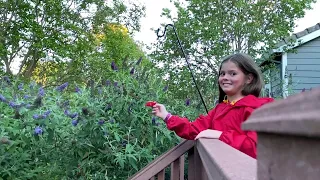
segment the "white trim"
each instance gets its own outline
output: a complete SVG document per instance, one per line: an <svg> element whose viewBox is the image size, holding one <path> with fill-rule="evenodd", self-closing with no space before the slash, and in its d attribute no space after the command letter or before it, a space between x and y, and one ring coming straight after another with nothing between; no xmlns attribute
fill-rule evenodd
<svg viewBox="0 0 320 180"><path fill-rule="evenodd" d="M320 30L317 30L313 32L304 36L301 36L303 37L297 39L295 43L291 46L286 45L288 44L283 45L276 49L274 49L272 50L273 54L275 52L284 52L284 48L290 49L300 46L300 45L308 42L319 37L320 37Z"/></svg>
<svg viewBox="0 0 320 180"><path fill-rule="evenodd" d="M287 53L283 53L282 56L281 66L282 70L281 73L282 71L282 79L283 81L282 86L283 88L282 87L283 91L283 98L286 98L288 95L288 76L287 72L288 74L287 67Z"/></svg>

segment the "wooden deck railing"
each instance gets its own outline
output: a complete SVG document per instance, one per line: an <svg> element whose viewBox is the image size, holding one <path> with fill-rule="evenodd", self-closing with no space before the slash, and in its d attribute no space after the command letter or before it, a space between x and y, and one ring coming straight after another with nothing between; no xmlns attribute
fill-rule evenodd
<svg viewBox="0 0 320 180"><path fill-rule="evenodd" d="M185 140L152 162L129 179L136 180L147 180L152 179L163 180L170 175L170 180L180 180L187 179L183 176L186 174L189 180L248 180L257 179L261 180L270 179L310 180L319 179L320 175L320 163L319 159L320 153L320 87L307 93L298 94L285 99L270 103L256 110L242 126L242 130L251 130L256 131L258 135L257 154L257 160L250 157L222 142L214 139L200 139L196 141L189 141ZM184 168L187 162L188 166L188 172L184 173ZM170 173L166 174L166 169L170 167Z"/></svg>
<svg viewBox="0 0 320 180"><path fill-rule="evenodd" d="M249 180L256 179L256 160L246 155L224 143L218 140L210 139L202 139L195 141L191 141L185 140L161 156L156 159L129 179L134 180L152 180L156 179L161 180L165 179L166 168L170 168L167 178L170 174L170 180L182 180L186 179L185 175L187 175L189 180L225 179L236 180ZM188 172L184 172L186 163L188 166Z"/></svg>

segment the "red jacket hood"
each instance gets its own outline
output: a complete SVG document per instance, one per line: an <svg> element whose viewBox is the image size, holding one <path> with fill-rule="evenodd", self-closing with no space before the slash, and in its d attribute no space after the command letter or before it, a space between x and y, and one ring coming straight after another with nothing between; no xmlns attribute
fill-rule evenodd
<svg viewBox="0 0 320 180"><path fill-rule="evenodd" d="M254 108L254 109L259 107L267 103L274 101L274 99L273 98L269 98L265 97L264 98L260 97L259 98L252 95L247 95L249 96L246 96L235 103L235 106L243 106L250 107Z"/></svg>

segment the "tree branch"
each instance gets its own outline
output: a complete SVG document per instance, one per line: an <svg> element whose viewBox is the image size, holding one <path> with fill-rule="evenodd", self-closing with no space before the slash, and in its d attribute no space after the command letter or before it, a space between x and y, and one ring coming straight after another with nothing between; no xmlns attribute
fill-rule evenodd
<svg viewBox="0 0 320 180"><path fill-rule="evenodd" d="M11 64L13 60L23 47L25 47L25 46L27 42L23 42L25 43L21 46L19 47L18 48L14 53L12 52L9 59L9 64Z"/></svg>
<svg viewBox="0 0 320 180"><path fill-rule="evenodd" d="M23 68L26 63L28 58L30 55L32 50L30 49L32 49L32 45L31 45L28 50L28 51L25 55L23 61L21 63L20 68L18 74L20 74L21 73Z"/></svg>

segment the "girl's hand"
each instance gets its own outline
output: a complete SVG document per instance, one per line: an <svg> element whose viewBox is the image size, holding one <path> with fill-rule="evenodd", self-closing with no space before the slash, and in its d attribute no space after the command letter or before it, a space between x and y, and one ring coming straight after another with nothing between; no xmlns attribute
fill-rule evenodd
<svg viewBox="0 0 320 180"><path fill-rule="evenodd" d="M152 113L156 116L162 118L164 120L168 114L168 113L164 105L162 104L158 104L158 103L152 107Z"/></svg>
<svg viewBox="0 0 320 180"><path fill-rule="evenodd" d="M222 132L222 131L215 130L209 129L202 131L196 136L195 140L199 139L200 138L216 139L217 139L221 136Z"/></svg>

